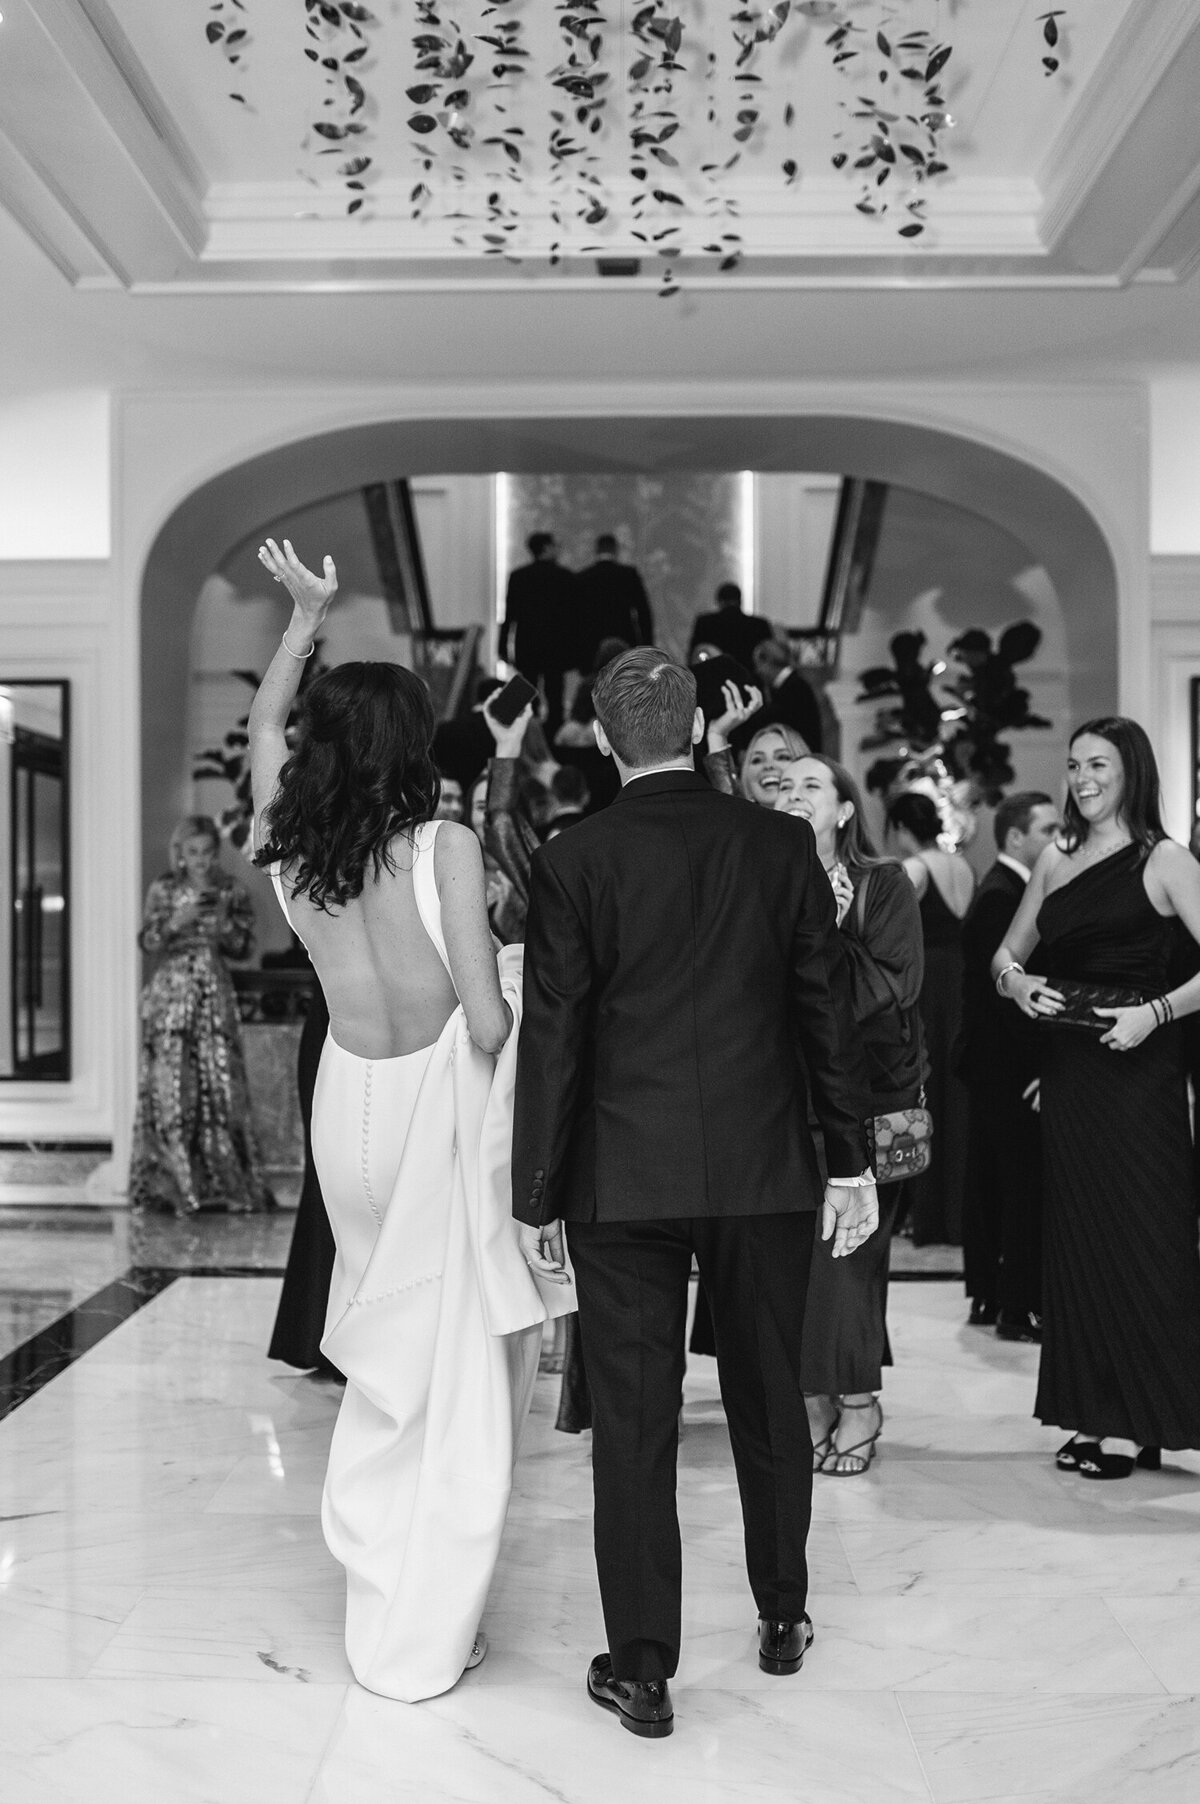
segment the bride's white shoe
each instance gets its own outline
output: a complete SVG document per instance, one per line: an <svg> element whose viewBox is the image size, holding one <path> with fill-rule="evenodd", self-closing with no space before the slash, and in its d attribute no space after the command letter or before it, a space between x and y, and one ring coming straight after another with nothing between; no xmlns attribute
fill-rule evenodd
<svg viewBox="0 0 1200 1804"><path fill-rule="evenodd" d="M464 1667L464 1672L472 1670L480 1665L488 1652L488 1641L486 1635L480 1630L476 1635L471 1652Z"/></svg>

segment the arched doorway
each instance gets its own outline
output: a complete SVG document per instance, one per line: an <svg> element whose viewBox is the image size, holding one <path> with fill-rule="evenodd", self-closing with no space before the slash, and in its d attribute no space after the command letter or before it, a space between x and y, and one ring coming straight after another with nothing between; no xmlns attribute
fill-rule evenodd
<svg viewBox="0 0 1200 1804"><path fill-rule="evenodd" d="M617 472L742 469L770 472L824 469L883 481L968 509L1013 535L1045 570L1062 606L1071 716L1076 719L1116 706L1118 573L1102 527L1081 500L1058 478L1010 453L957 432L870 415L816 413L807 415L406 419L341 428L307 436L246 460L204 483L176 508L157 535L145 566L141 595L142 730L141 734L143 874L152 875L182 800L189 642L192 612L202 584L224 551L279 516L345 488L406 474L507 471Z"/></svg>

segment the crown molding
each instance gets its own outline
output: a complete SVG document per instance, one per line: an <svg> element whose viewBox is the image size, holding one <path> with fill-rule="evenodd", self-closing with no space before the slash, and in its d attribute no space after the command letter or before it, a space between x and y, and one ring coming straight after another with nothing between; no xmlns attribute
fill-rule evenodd
<svg viewBox="0 0 1200 1804"><path fill-rule="evenodd" d="M1194 0L1141 0L1126 13L1106 54L1074 106L1045 159L1038 177L1043 200L1040 224L1042 239L1048 251L1055 249L1094 190L1108 162L1188 39L1200 29L1200 16Z"/></svg>
<svg viewBox="0 0 1200 1804"><path fill-rule="evenodd" d="M139 294L558 292L657 288L668 266L628 231L560 252L558 267L549 267L551 197L529 184L520 264L482 254L481 226L434 219L413 227L407 179L374 183L367 216L346 217L343 192L302 182L206 184L203 171L126 35L110 0L26 0L5 25L5 55L0 61L0 198L67 280L79 287L123 287ZM913 243L896 238L896 219L866 220L853 209L853 185L824 171L787 190L757 169L737 183L737 214L750 247L737 269L722 273L702 254L682 257L672 266L697 291L1104 289L1185 280L1200 264L1200 109L1185 102L1200 86L1200 7L1195 0L1138 0L1126 13L1102 61L1077 97L1037 179L964 176L935 185L926 236ZM635 256L642 264L635 278L601 276L597 259ZM687 225L700 242L707 223L699 197ZM626 185L616 182L617 215Z"/></svg>
<svg viewBox="0 0 1200 1804"><path fill-rule="evenodd" d="M195 255L202 250L206 229L202 203L205 181L203 171L175 130L169 112L104 0L26 0L26 6L90 100L178 235L182 246Z"/></svg>
<svg viewBox="0 0 1200 1804"><path fill-rule="evenodd" d="M0 204L12 215L67 281L75 286L121 287L121 280L94 241L86 220L81 217L44 169L38 168L0 129Z"/></svg>

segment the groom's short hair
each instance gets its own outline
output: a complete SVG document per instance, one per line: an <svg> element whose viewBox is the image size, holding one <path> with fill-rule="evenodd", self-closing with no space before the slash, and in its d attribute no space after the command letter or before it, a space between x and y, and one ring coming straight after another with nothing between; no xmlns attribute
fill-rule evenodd
<svg viewBox="0 0 1200 1804"><path fill-rule="evenodd" d="M592 698L595 713L617 757L628 767L641 768L690 754L697 698L696 681L691 672L654 647L636 647L607 663L594 680Z"/></svg>

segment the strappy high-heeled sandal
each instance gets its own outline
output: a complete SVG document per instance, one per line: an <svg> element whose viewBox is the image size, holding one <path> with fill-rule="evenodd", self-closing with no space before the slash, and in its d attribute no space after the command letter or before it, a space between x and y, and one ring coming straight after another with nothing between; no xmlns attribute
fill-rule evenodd
<svg viewBox="0 0 1200 1804"><path fill-rule="evenodd" d="M834 1452L834 1439L840 1419L840 1410L835 1408L827 1429L821 1439L813 1441L813 1469L814 1475L822 1470L824 1462Z"/></svg>
<svg viewBox="0 0 1200 1804"><path fill-rule="evenodd" d="M838 1418L835 1418L826 1434L820 1441L813 1444L813 1470L814 1474L823 1470L825 1460L829 1458L834 1451L834 1435L836 1431Z"/></svg>
<svg viewBox="0 0 1200 1804"><path fill-rule="evenodd" d="M884 1422L884 1415L881 1404L875 1398L874 1407L878 1413L878 1425L872 1435L848 1448L839 1449L835 1445L820 1469L824 1475L834 1477L860 1476L867 1471L875 1455ZM836 1459L854 1459L856 1464L847 1468L829 1463Z"/></svg>

